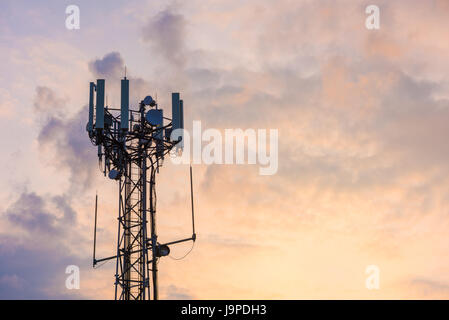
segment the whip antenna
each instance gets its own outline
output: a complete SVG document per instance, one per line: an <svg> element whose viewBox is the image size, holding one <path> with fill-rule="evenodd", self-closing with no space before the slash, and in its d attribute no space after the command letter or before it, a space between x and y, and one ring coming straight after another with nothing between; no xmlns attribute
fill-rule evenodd
<svg viewBox="0 0 449 320"><path fill-rule="evenodd" d="M98 195L96 192L95 207L95 214L94 231L94 238L93 255L93 267L95 266L97 261L96 262L95 256L96 258L96 238L97 220L97 207L98 199Z"/></svg>
<svg viewBox="0 0 449 320"><path fill-rule="evenodd" d="M193 190L193 186L192 171L192 167L190 163L190 184L191 202L192 220L192 240L195 241L196 239L195 227L194 210Z"/></svg>

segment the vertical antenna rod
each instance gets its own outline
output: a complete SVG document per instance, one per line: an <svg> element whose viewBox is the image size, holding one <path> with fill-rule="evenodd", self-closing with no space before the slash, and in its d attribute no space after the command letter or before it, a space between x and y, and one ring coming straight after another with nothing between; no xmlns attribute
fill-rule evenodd
<svg viewBox="0 0 449 320"><path fill-rule="evenodd" d="M191 201L192 219L192 238L194 242L196 238L195 227L194 210L193 192L193 186L192 171L192 167L190 163L190 185Z"/></svg>
<svg viewBox="0 0 449 320"><path fill-rule="evenodd" d="M97 207L98 199L98 195L96 192L95 209L95 214L94 231L94 238L93 255L93 266L97 265L96 264L96 258L95 260L96 254L96 238L97 220Z"/></svg>

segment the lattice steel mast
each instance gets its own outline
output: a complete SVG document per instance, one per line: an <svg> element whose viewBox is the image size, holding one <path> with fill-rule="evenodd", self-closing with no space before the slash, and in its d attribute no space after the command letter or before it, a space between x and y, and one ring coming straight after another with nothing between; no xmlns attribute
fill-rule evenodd
<svg viewBox="0 0 449 320"><path fill-rule="evenodd" d="M121 109L104 107L105 82L102 78L95 83L90 83L88 134L94 145L98 146L99 163L104 159L104 174L119 183L119 202L117 252L115 256L101 259L95 259L96 233L96 215L95 219L94 250L93 265L103 261L116 259L115 300L133 300L158 299L157 261L160 257L168 255L170 251L169 246L177 243L196 240L193 217L193 199L192 203L192 237L162 244L157 241L155 176L165 157L173 148L182 149L183 101L179 99L179 93L172 93L172 119L163 117L163 112L149 95L139 103L139 110L130 110L129 105L129 80L125 77L121 82ZM96 105L94 109L94 91L96 91ZM147 226L150 222L149 235Z"/></svg>

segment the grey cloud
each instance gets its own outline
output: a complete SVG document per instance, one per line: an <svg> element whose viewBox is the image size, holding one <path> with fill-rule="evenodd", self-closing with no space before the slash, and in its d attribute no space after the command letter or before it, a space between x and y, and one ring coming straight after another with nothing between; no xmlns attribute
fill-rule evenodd
<svg viewBox="0 0 449 320"><path fill-rule="evenodd" d="M83 107L81 111L71 117L65 116L64 112L53 112L57 106L63 111L64 107L61 103L62 99L51 89L46 87L38 87L36 90L37 93L34 104L38 110L42 111L41 114L45 115L45 120L42 124L37 139L40 147L47 150L52 149L51 154L55 155L53 162L57 167L64 168L68 168L70 172L71 186L73 190L79 190L89 187L93 176L92 174L96 163L95 151L94 151L86 133L85 128L88 119L87 106Z"/></svg>
<svg viewBox="0 0 449 320"><path fill-rule="evenodd" d="M119 52L110 52L100 59L96 59L89 62L89 69L96 77L107 78L117 78L124 74L124 61Z"/></svg>
<svg viewBox="0 0 449 320"><path fill-rule="evenodd" d="M44 200L33 192L31 193L23 193L20 197L6 212L6 216L10 222L19 226L28 231L34 232L34 231L52 234L57 233L56 222L57 218L46 210Z"/></svg>
<svg viewBox="0 0 449 320"><path fill-rule="evenodd" d="M185 47L184 45L186 21L183 15L175 13L171 9L167 9L160 12L155 16L149 20L148 24L143 29L143 39L151 44L154 52L162 54L168 61L176 66L182 66L185 62Z"/></svg>
<svg viewBox="0 0 449 320"><path fill-rule="evenodd" d="M53 148L55 156L53 160L55 165L62 168L68 168L70 172L70 178L71 186L73 191L80 191L90 187L94 176L94 171L97 167L97 163L96 152L89 139L85 130L88 117L87 105L71 118L66 118L50 117L46 124L41 128L38 138L39 145L43 148Z"/></svg>
<svg viewBox="0 0 449 320"><path fill-rule="evenodd" d="M56 196L52 198L52 200L59 210L60 209L63 213L63 219L65 223L72 223L76 221L76 217L77 215L75 211L73 209L70 204L70 200L68 196L64 195L65 196Z"/></svg>
<svg viewBox="0 0 449 320"><path fill-rule="evenodd" d="M40 149L45 151L50 149L55 156L52 163L59 168L69 170L71 183L68 191L59 195L40 195L32 191L24 191L2 214L7 224L15 231L9 235L0 235L0 299L62 299L83 298L82 291L65 289L65 268L69 265L77 265L81 268L89 268L90 258L80 258L71 253L73 243L79 246L86 242L77 231L77 212L71 207L71 199L83 192L90 184L93 176L92 172L96 167L95 151L90 143L85 130L87 115L87 106L73 116L66 116L66 99L61 98L55 91L47 87L37 87L33 109L42 120L37 139Z"/></svg>
<svg viewBox="0 0 449 320"><path fill-rule="evenodd" d="M77 226L76 219L76 213L71 206L66 196L44 197L32 192L24 191L21 196L2 213L15 232L10 235L0 235L0 299L63 299L82 298L82 293L75 290L70 291L65 288L65 268L69 265L76 265L82 268L89 268L90 258L80 258L70 253L72 243L80 244L82 240L75 230ZM76 234L76 243L70 240Z"/></svg>
<svg viewBox="0 0 449 320"><path fill-rule="evenodd" d="M221 76L219 70L215 70L204 68L190 68L186 70L186 73L191 81L193 81L195 86L199 88L209 87L211 86L215 87L219 85L219 80L220 82Z"/></svg>
<svg viewBox="0 0 449 320"><path fill-rule="evenodd" d="M449 120L449 100L437 100L433 98L433 93L439 88L437 84L429 82L415 80L409 76L399 72L400 77L396 85L382 100L382 108L374 122L377 127L376 134L379 140L383 142L386 152L401 156L403 163L415 169L419 168L424 169L439 165L440 170L448 171L447 160L449 156L449 147L445 139L449 134L449 128L447 124Z"/></svg>
<svg viewBox="0 0 449 320"><path fill-rule="evenodd" d="M39 143L43 144L48 143L60 136L64 129L64 122L63 120L59 118L54 116L50 116L50 117L40 130L38 138Z"/></svg>
<svg viewBox="0 0 449 320"><path fill-rule="evenodd" d="M118 52L112 52L105 54L103 58L93 60L89 62L89 69L95 78L106 78L106 94L110 94L119 97L120 91L120 79L123 78L125 71L125 62L120 53ZM127 76L130 82L130 104L136 106L145 96L149 94L149 90L153 90L155 86L151 83L139 77L130 76L128 69Z"/></svg>
<svg viewBox="0 0 449 320"><path fill-rule="evenodd" d="M81 259L70 254L68 248L57 242L52 243L48 242L37 242L36 240L31 244L18 244L15 238L0 236L0 299L78 299L84 297L82 293L82 275L81 278L81 290L67 290L65 287L65 280L67 276L64 271L68 265L78 265L82 270L89 268L90 259Z"/></svg>
<svg viewBox="0 0 449 320"><path fill-rule="evenodd" d="M49 112L58 113L65 107L67 100L57 96L52 89L44 86L37 86L36 89L36 95L34 101L34 107L35 111L40 112Z"/></svg>
<svg viewBox="0 0 449 320"><path fill-rule="evenodd" d="M63 233L67 224L73 224L76 220L76 213L71 207L69 202L65 196L56 196L50 199L46 199L33 192L23 192L20 196L6 211L5 214L9 222L23 229L29 233L35 232L39 234L54 235ZM49 211L48 206L49 202L53 204L64 214L61 218Z"/></svg>

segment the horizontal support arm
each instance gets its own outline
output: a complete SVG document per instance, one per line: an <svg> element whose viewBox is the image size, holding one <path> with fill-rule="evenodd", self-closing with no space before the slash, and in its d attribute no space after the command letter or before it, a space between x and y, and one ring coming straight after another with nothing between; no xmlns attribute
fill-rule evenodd
<svg viewBox="0 0 449 320"><path fill-rule="evenodd" d="M194 241L195 243L196 238L196 234L193 234L192 237L180 240L169 242L162 245L171 245L180 243L188 241Z"/></svg>
<svg viewBox="0 0 449 320"><path fill-rule="evenodd" d="M108 260L114 259L118 256L113 256L109 257L100 259L94 259L94 267L97 263L102 262Z"/></svg>

